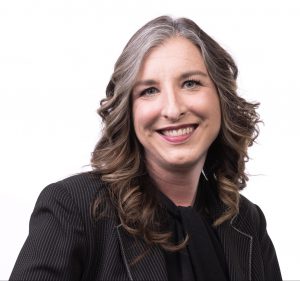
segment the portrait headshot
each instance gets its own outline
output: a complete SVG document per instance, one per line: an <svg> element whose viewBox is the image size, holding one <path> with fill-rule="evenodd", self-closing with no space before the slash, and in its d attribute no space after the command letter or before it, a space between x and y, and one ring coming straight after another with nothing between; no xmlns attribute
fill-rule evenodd
<svg viewBox="0 0 300 281"><path fill-rule="evenodd" d="M252 4L242 5L232 0L226 4L216 0L208 3L191 0L186 3L143 3L139 1L102 3L65 0L51 3L27 2L14 9L13 4L2 4L3 21L10 27L9 33L1 29L5 44L1 48L0 74L4 78L0 89L5 97L1 112L3 125L2 152L3 157L1 197L1 220L3 224L0 279L7 280L295 280L300 277L298 236L300 231L297 221L297 184L293 181L297 165L292 160L299 157L298 143L300 139L295 118L298 84L296 80L297 71L292 60L298 60L299 40L294 39L298 19L294 0L289 5L267 1L259 6Z"/></svg>

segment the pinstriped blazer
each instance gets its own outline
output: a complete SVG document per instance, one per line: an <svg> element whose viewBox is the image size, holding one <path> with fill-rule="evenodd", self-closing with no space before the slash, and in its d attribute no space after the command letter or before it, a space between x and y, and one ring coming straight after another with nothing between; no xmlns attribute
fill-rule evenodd
<svg viewBox="0 0 300 281"><path fill-rule="evenodd" d="M167 280L167 275L164 254L160 248L156 246L148 248L142 240L136 239L127 234L116 218L111 208L111 215L96 222L91 219L90 206L95 197L105 190L104 185L99 178L88 173L83 174L76 175L48 186L42 191L38 199L30 220L29 234L23 246L13 269L10 280ZM223 247L231 280L282 280L275 250L266 230L266 222L263 214L259 207L242 196L239 214L229 222L224 223L217 228L217 232ZM147 254L136 264L132 264L133 259L145 251L148 250Z"/></svg>

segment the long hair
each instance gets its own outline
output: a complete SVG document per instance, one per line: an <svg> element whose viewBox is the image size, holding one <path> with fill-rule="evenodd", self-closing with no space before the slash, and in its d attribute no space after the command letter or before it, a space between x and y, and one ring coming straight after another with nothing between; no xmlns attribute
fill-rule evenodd
<svg viewBox="0 0 300 281"><path fill-rule="evenodd" d="M175 245L170 242L171 233L161 231L159 216L159 206L149 187L148 181L143 180L147 174L144 159L143 149L135 134L132 122L132 114L131 93L143 59L152 49L160 45L169 38L177 36L183 37L191 41L199 50L204 60L207 70L217 89L221 108L221 126L219 134L208 151L205 167L209 169L215 179L219 198L227 208L214 222L214 225L218 225L238 214L239 208L239 191L245 187L248 178L245 172L245 163L248 159L247 148L252 145L259 132L257 125L259 121L259 117L256 111L258 104L248 102L238 95L236 82L238 70L231 56L215 41L202 30L191 20L184 18L174 19L167 16L162 16L149 22L136 32L126 45L115 65L114 71L106 89L106 97L101 101L98 113L101 117L103 122L102 135L93 152L91 161L94 171L100 174L102 180L107 183L109 196L116 209L119 218L124 228L132 235L141 237L149 244L158 244L164 249L174 251L182 248L186 241ZM93 203L94 211L105 201L100 197Z"/></svg>

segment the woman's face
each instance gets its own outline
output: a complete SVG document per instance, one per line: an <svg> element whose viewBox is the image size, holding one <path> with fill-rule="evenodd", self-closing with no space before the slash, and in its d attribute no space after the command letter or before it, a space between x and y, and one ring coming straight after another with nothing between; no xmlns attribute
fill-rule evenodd
<svg viewBox="0 0 300 281"><path fill-rule="evenodd" d="M133 109L133 122L137 138L144 147L145 157L148 164L157 165L165 169L192 168L200 163L204 164L208 149L217 136L220 129L221 119L221 114L219 100L216 88L209 76L201 54L197 47L188 40L182 37L174 37L167 40L161 45L152 49L144 59L132 93Z"/></svg>

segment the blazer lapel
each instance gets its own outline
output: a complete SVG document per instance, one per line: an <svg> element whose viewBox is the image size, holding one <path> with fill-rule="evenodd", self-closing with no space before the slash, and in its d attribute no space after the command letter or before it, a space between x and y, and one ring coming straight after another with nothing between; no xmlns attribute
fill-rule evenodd
<svg viewBox="0 0 300 281"><path fill-rule="evenodd" d="M244 227L243 220L246 217L244 208L240 208L240 212L229 221L226 221L220 225L216 227L216 230L224 250L225 257L227 264L229 275L229 280L251 280L252 278L251 274L252 270L252 259L253 237L247 233L247 228ZM208 194L208 198L211 200L209 209L213 220L217 219L222 214L226 211L227 207L218 197L216 189L213 185L205 190Z"/></svg>
<svg viewBox="0 0 300 281"><path fill-rule="evenodd" d="M240 229L239 222L239 215L236 215L230 222L226 222L216 228L222 244L224 249L225 257L227 262L229 273L230 280L251 280L252 251L253 237Z"/></svg>
<svg viewBox="0 0 300 281"><path fill-rule="evenodd" d="M126 231L121 224L116 227L117 234L120 244L121 252L122 256L126 269L129 280L167 280L167 274L165 260L164 255L161 249L157 246L149 246L141 239L137 239L129 235ZM142 257L141 260L137 258Z"/></svg>

